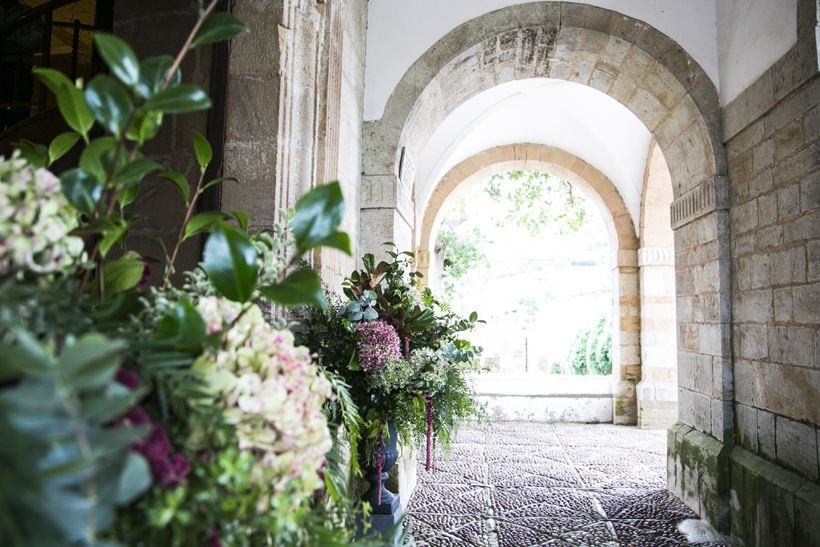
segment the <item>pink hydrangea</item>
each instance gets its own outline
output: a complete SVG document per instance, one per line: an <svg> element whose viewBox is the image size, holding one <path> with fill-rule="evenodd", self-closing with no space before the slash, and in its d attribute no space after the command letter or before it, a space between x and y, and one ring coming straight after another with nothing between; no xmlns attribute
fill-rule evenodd
<svg viewBox="0 0 820 547"><path fill-rule="evenodd" d="M355 330L362 334L362 339L358 342L360 364L366 372L373 372L382 368L389 359L401 359L400 340L395 329L385 321L377 320L377 321L360 323Z"/></svg>

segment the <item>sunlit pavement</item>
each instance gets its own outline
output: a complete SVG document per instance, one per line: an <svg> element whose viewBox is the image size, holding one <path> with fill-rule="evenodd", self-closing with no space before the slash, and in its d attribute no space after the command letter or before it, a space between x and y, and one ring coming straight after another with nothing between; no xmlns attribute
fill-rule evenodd
<svg viewBox="0 0 820 547"><path fill-rule="evenodd" d="M446 546L455 545L502 546L557 545L624 546L673 546L689 544L676 525L683 520L698 517L665 488L666 460L666 432L611 425L550 424L521 422L500 422L490 426L463 428L453 446L449 461L439 457L434 471L424 471L424 461L420 462L418 487L409 504L409 519L417 545Z"/></svg>

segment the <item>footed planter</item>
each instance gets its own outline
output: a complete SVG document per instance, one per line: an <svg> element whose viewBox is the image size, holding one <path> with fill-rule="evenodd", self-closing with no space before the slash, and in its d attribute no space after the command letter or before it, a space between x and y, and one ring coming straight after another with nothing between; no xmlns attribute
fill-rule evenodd
<svg viewBox="0 0 820 547"><path fill-rule="evenodd" d="M372 509L370 517L371 531L383 533L391 530L397 525L401 517L401 507L399 495L393 493L386 488L388 472L395 464L398 458L396 427L392 421L388 423L389 438L385 438L381 444L377 443L372 449L371 454L367 455L363 445L360 449L360 462L369 486L362 498L369 503ZM379 465L379 457L381 457L381 465Z"/></svg>

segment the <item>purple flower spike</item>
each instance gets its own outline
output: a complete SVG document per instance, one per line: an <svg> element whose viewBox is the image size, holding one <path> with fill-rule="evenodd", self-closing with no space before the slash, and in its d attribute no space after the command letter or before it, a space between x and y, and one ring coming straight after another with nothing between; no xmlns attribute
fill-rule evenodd
<svg viewBox="0 0 820 547"><path fill-rule="evenodd" d="M116 380L121 384L131 390L135 390L139 387L140 383L139 376L135 373L126 369L120 368L116 375Z"/></svg>
<svg viewBox="0 0 820 547"><path fill-rule="evenodd" d="M146 411L140 406L135 406L130 409L126 415L126 418L131 426L143 426L150 425L151 421L150 417Z"/></svg>
<svg viewBox="0 0 820 547"><path fill-rule="evenodd" d="M186 478L190 470L190 466L187 460L184 456L178 454L171 457L171 466L174 473L177 479L181 482Z"/></svg>
<svg viewBox="0 0 820 547"><path fill-rule="evenodd" d="M144 454L150 462L166 459L170 449L170 443L166 433L162 426L156 425L152 431L151 434L145 442Z"/></svg>

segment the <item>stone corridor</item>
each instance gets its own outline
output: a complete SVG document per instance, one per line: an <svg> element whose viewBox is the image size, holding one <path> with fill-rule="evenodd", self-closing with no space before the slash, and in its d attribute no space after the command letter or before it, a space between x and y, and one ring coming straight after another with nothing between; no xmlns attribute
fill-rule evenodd
<svg viewBox="0 0 820 547"><path fill-rule="evenodd" d="M643 546L652 547L690 545L676 526L682 520L698 517L666 489L666 432L608 425L551 424L516 422L500 422L493 425L463 428L454 444L449 462L439 458L434 472L425 472L422 461L419 468L419 483L408 510L414 538L419 546L527 546L534 545Z"/></svg>

